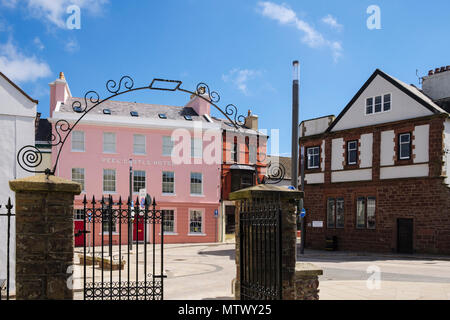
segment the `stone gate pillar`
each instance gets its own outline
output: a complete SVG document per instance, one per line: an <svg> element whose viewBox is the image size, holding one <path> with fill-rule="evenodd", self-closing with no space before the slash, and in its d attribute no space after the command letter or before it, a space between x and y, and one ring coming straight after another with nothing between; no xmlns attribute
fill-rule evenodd
<svg viewBox="0 0 450 320"><path fill-rule="evenodd" d="M270 185L260 185L236 191L230 194L230 200L234 200L238 202L236 208L236 259L237 275L235 285L235 295L236 299L240 299L240 225L239 213L240 208L239 201L257 198L266 198L275 196L280 199L281 211L281 243L282 247L281 258L282 264L281 269L282 291L282 300L292 300L296 299L295 277L296 273L296 214L295 212L296 206L304 194L300 191L292 190L282 187Z"/></svg>
<svg viewBox="0 0 450 320"><path fill-rule="evenodd" d="M36 300L73 299L73 291L71 285L71 274L69 267L73 266L74 237L73 212L74 196L82 193L80 184L53 176L38 175L8 182L11 188L16 194L16 300Z"/></svg>

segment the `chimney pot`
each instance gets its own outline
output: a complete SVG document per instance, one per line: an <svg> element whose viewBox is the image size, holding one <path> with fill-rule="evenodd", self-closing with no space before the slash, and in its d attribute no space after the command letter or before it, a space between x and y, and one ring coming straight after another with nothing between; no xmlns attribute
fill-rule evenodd
<svg viewBox="0 0 450 320"><path fill-rule="evenodd" d="M434 71L433 70L429 70L428 75L429 76L433 75L434 73Z"/></svg>
<svg viewBox="0 0 450 320"><path fill-rule="evenodd" d="M448 66L446 66L446 71L450 71L450 65Z"/></svg>
<svg viewBox="0 0 450 320"><path fill-rule="evenodd" d="M436 68L435 71L435 73L439 73L440 72L440 68Z"/></svg>
<svg viewBox="0 0 450 320"><path fill-rule="evenodd" d="M60 72L59 77L60 80L65 80L65 76L63 72Z"/></svg>
<svg viewBox="0 0 450 320"><path fill-rule="evenodd" d="M440 68L440 72L445 72L446 70L446 66L445 68L444 66Z"/></svg>

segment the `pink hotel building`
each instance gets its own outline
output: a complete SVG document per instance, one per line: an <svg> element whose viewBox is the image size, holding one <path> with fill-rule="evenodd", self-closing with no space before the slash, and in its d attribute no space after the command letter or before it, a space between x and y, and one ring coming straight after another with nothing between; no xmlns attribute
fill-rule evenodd
<svg viewBox="0 0 450 320"><path fill-rule="evenodd" d="M83 207L82 201L84 196L90 201L94 195L99 201L104 196L112 196L116 203L120 195L125 202L129 194L129 160L132 159L133 174L132 185L135 201L140 189L145 189L150 196L155 198L158 208L164 211L166 220L164 238L165 243L217 242L219 238L218 230L219 218L215 216L220 209L220 194L222 150L221 122L212 120L210 113L210 104L194 96L185 107L180 107L112 101L105 102L87 114L72 132L61 153L56 175L82 184L83 193L75 199L75 210ZM83 102L85 98L73 98L63 74L50 85L50 121L54 125L59 119L64 119L73 124L81 115L72 109L72 103L77 100ZM177 148L177 142L173 137L173 131L181 129L191 134L180 139L187 143L191 164L180 164L171 157L172 151ZM139 227L138 233L134 232L134 240L149 241L152 235L143 235L144 228ZM214 148L215 161L205 161L202 155ZM75 229L83 229L82 217L75 214ZM118 242L118 226L113 226L113 244ZM83 245L83 237L77 237L75 245ZM55 146L51 153L54 162L58 151ZM101 230L96 228L96 238L100 238ZM122 243L126 243L127 235L123 232ZM159 235L162 230L157 226Z"/></svg>

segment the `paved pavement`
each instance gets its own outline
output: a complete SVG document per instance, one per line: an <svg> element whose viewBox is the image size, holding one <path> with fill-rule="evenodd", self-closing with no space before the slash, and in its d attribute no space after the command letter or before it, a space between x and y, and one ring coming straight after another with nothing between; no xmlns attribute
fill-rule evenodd
<svg viewBox="0 0 450 320"><path fill-rule="evenodd" d="M320 277L320 300L369 300L373 299L394 300L450 300L450 257L419 255L371 254L340 252L330 252L305 250L305 255L298 255L298 260L312 263L323 269L324 275Z"/></svg>
<svg viewBox="0 0 450 320"><path fill-rule="evenodd" d="M213 299L230 300L234 297L231 290L231 284L236 272L235 261L235 244L166 244L164 247L164 270L167 277L164 281L164 299L169 300L190 300ZM82 299L82 265L76 264L74 274L74 286L76 291L75 298ZM135 277L136 256L133 253L130 258L130 277L133 281ZM143 248L140 248L139 269L140 281L142 280L143 268ZM160 270L159 259L159 246L157 246L156 255L156 268L158 275ZM149 252L147 266L148 273L152 272L152 261L151 252ZM100 269L96 268L96 281L101 281L101 274ZM126 254L122 253L127 263L125 270L122 274L122 277L126 274L128 263ZM118 272L114 270L113 279L116 282L118 278ZM109 272L105 272L105 281L109 281ZM114 247L113 251L118 254L118 248ZM88 270L88 275L91 275L92 266ZM78 263L78 256L74 260Z"/></svg>
<svg viewBox="0 0 450 320"><path fill-rule="evenodd" d="M313 263L324 270L324 275L320 277L320 300L358 300L381 299L393 300L398 299L450 299L450 257L390 255L383 255L305 250L305 255L298 255L298 260ZM170 300L233 299L231 284L236 272L234 244L170 244L164 246L164 268L166 276L164 288L164 298ZM79 264L75 270L75 287L81 290L82 268ZM135 255L131 259L131 278L135 277ZM77 291L76 298L82 298L82 293ZM151 258L147 268L151 269ZM143 268L143 264L139 263L139 268Z"/></svg>

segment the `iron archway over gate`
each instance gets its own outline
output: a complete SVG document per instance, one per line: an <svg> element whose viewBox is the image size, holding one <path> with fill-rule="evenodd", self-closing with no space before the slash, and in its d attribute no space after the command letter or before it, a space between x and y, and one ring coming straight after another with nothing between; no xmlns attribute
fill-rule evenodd
<svg viewBox="0 0 450 320"><path fill-rule="evenodd" d="M130 231L130 226L136 227L138 233L138 224L142 224L146 235L148 227L154 237L157 232L156 226L160 225L161 231L164 224L164 214L156 208L156 201L151 202L146 200L142 206L137 198L136 204L130 197L126 202L121 199L104 198L96 202L95 198L88 202L85 196L82 214L84 222L84 229L75 236L83 237L84 243L84 250L80 254L80 261L84 268L84 299L163 299L163 268L164 232L160 232L160 239L153 239L151 250L153 268L151 281L147 281L147 241L141 245L143 252L144 261L139 260L139 244L136 240L135 263L133 269L135 280L130 277L131 265L130 255L133 246L127 241L126 246L127 261L122 261L122 224L127 225L126 230ZM119 96L136 91L153 90L174 92L178 91L199 97L214 106L239 132L245 123L245 117L238 114L238 108L233 104L229 104L222 110L218 105L221 96L215 91L211 91L207 84L202 82L197 85L195 91L184 89L181 81L154 78L149 85L135 88L133 78L124 75L118 82L111 80L107 81L106 88L110 95L102 99L97 91L92 90L87 92L84 97L71 103L73 111L81 115L73 124L63 119L57 121L48 142L51 147L59 147L53 167L41 171L36 169L42 162L42 152L34 146L30 145L22 147L17 154L17 161L21 168L28 172L54 175L58 166L62 149L71 133L74 129L90 111L107 101ZM268 174L262 183L273 184L284 179L285 169L280 163L268 164ZM119 242L115 244L117 251L114 255L112 235L114 226L118 226ZM156 249L155 244L158 240L161 244L159 268L155 268L156 264ZM87 233L92 241L92 252L87 252ZM144 280L139 279L140 270L139 265L143 263ZM121 277L123 268L126 268L127 280L122 282ZM88 273L88 267L92 266L92 280L87 279ZM95 237L96 233L100 252L95 252L96 241ZM118 274L119 282L113 276L114 272ZM101 271L95 271L97 263ZM103 276L106 270L107 276Z"/></svg>
<svg viewBox="0 0 450 320"><path fill-rule="evenodd" d="M197 85L195 92L182 88L182 81L154 78L148 86L134 87L134 80L129 76L123 76L118 83L112 80L107 81L106 88L110 94L107 98L101 99L99 93L93 90L87 91L82 101L77 100L72 103L72 108L74 112L81 114L79 119L72 125L66 120L58 120L55 124L55 133L52 132L48 142L53 147L60 146L53 168L48 168L42 171L35 170L42 162L42 152L34 146L28 145L21 148L17 154L17 160L21 168L28 172L35 173L44 173L48 175L54 175L59 161L62 149L68 138L73 130L84 117L92 110L107 101L122 95L133 92L147 90L153 90L175 92L177 91L196 96L208 102L216 108L237 130L244 126L245 118L243 115L238 115L238 108L233 104L228 104L223 111L217 104L220 100L220 96L216 91L212 91L206 83L202 82ZM161 84L172 85L172 88L162 86Z"/></svg>

